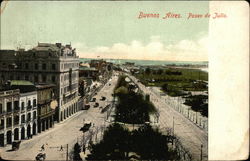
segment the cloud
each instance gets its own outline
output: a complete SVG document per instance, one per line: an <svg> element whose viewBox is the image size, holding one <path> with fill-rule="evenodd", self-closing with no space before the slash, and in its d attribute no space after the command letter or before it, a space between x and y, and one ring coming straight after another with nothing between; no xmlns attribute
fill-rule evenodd
<svg viewBox="0 0 250 161"><path fill-rule="evenodd" d="M89 48L85 45L80 43L73 44L73 47L77 49L79 56L83 58L94 58L98 56L101 58L127 59L140 59L155 60L178 61L207 61L208 59L207 51L208 45L208 37L206 36L202 37L196 41L192 40L182 40L174 44L170 44L166 45L161 41L160 36L152 36L149 43L145 44L137 40L132 40L129 44L121 43L116 43L111 46L101 46L93 48Z"/></svg>

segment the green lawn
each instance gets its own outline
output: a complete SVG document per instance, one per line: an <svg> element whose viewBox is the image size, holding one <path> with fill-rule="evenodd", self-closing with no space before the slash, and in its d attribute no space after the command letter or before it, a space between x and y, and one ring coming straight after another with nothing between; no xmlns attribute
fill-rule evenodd
<svg viewBox="0 0 250 161"><path fill-rule="evenodd" d="M166 91L168 95L173 96L178 96L182 95L184 91L206 91L208 90L207 85L208 77L208 73L197 69L186 69L180 68L182 69L169 69L163 70L159 72L159 71L151 69L151 72L142 72L134 75L145 85L148 86L156 86L161 87L165 84L167 84L168 88L168 90L163 90Z"/></svg>

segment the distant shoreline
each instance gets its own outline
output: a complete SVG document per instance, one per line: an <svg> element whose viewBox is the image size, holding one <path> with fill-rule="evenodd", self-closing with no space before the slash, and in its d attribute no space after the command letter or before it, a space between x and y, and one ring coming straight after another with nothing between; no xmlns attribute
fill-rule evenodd
<svg viewBox="0 0 250 161"><path fill-rule="evenodd" d="M177 61L172 61L156 60L143 60L127 59L102 59L107 61L108 62L109 62L117 64L125 64L127 62L135 63L135 65L145 65L143 66L152 65L163 65L161 66L174 65L178 66L187 65L197 65L206 66L208 65L208 61ZM80 58L80 60L84 62L85 61L89 61L95 59L100 59L102 58Z"/></svg>

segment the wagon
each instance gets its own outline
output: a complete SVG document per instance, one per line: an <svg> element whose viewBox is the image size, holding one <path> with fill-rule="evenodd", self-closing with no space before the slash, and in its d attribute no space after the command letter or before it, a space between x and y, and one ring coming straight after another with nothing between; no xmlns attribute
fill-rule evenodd
<svg viewBox="0 0 250 161"><path fill-rule="evenodd" d="M44 161L46 158L46 154L44 153L41 153L37 154L37 155L35 159L37 160L35 161Z"/></svg>
<svg viewBox="0 0 250 161"><path fill-rule="evenodd" d="M12 150L18 150L20 146L21 142L22 141L13 141L12 144Z"/></svg>

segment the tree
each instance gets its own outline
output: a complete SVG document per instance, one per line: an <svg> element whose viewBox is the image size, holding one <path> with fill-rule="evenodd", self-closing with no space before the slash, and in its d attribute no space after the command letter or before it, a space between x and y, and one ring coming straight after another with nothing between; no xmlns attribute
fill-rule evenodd
<svg viewBox="0 0 250 161"><path fill-rule="evenodd" d="M163 71L162 69L158 69L157 74L160 75L164 72Z"/></svg>
<svg viewBox="0 0 250 161"><path fill-rule="evenodd" d="M82 160L79 153L81 152L81 148L79 144L77 142L74 146L73 159L74 161L78 161Z"/></svg>
<svg viewBox="0 0 250 161"><path fill-rule="evenodd" d="M162 90L166 91L167 93L168 89L168 84L166 83L165 82L162 86Z"/></svg>
<svg viewBox="0 0 250 161"><path fill-rule="evenodd" d="M145 74L149 75L151 72L151 70L148 66L145 71Z"/></svg>
<svg viewBox="0 0 250 161"><path fill-rule="evenodd" d="M91 152L91 154L85 159L90 160L128 160L128 158L127 158L130 147L129 146L130 135L129 131L118 124L112 124L114 125L110 125L104 133L103 139L101 142L94 145L92 145Z"/></svg>

